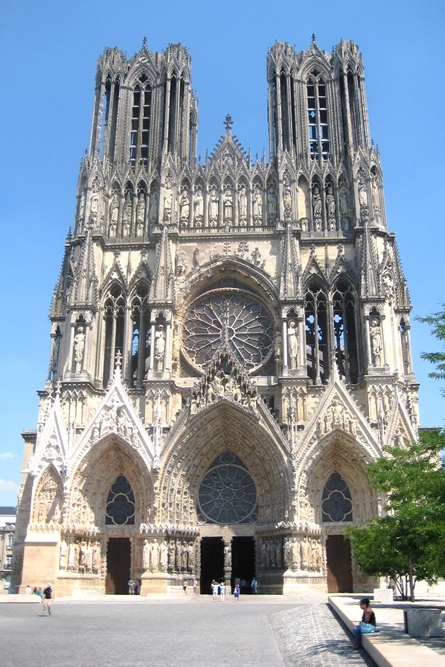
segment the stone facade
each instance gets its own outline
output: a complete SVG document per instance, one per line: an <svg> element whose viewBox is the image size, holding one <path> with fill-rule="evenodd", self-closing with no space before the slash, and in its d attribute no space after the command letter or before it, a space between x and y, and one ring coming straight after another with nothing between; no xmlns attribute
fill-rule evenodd
<svg viewBox="0 0 445 667"><path fill-rule="evenodd" d="M2 506L0 509L0 590L8 590L10 586L12 570L13 554L15 531L16 511L16 507L8 507Z"/></svg>
<svg viewBox="0 0 445 667"><path fill-rule="evenodd" d="M276 43L267 54L269 141L270 159L251 160L233 133L231 116L225 118L225 133L205 163L196 157L198 103L190 87L191 61L186 48L171 44L164 53L149 52L146 45L129 61L119 49L106 49L98 64L90 148L80 167L74 229L68 237L50 312L51 344L48 378L41 392L37 431L25 433L25 468L19 508L16 554L16 587L54 581L60 595L80 591L125 592L128 577L141 578L144 592L165 591L196 574L205 592L211 578L258 580L260 591L287 592L306 586L345 590L372 588L350 560L344 529L378 515L381 509L364 471L367 463L380 456L385 444L402 446L417 436L417 389L410 352L410 301L394 236L387 228L379 152L370 140L362 59L355 43L342 41L328 55L313 42L308 51L296 52L289 44Z"/></svg>

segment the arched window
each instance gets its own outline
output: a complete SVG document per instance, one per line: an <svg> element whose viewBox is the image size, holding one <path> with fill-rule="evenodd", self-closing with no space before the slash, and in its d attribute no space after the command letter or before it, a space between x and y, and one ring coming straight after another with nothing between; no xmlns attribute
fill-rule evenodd
<svg viewBox="0 0 445 667"><path fill-rule="evenodd" d="M345 378L348 383L357 383L358 379L358 365L357 342L355 315L355 295L349 283L345 279L340 279L337 283L333 296L333 325L335 356L339 374L341 378Z"/></svg>
<svg viewBox="0 0 445 667"><path fill-rule="evenodd" d="M133 490L127 478L123 475L119 475L116 479L109 492L107 497L105 523L107 525L134 525L135 521L135 499Z"/></svg>
<svg viewBox="0 0 445 667"><path fill-rule="evenodd" d="M124 328L125 310L125 300L122 289L118 284L114 284L111 288L104 307L105 329L105 348L104 361L103 386L106 387L113 374L114 365L117 352L123 353Z"/></svg>
<svg viewBox="0 0 445 667"><path fill-rule="evenodd" d="M350 522L353 520L352 511L352 501L350 492L348 486L341 476L338 472L334 472L326 483L322 495L322 522Z"/></svg>
<svg viewBox="0 0 445 667"><path fill-rule="evenodd" d="M305 297L305 318L306 340L306 350L307 372L314 385L326 382L329 376L330 365L329 360L328 308L326 295L316 282L312 282L306 292Z"/></svg>
<svg viewBox="0 0 445 667"><path fill-rule="evenodd" d="M325 82L316 69L313 69L307 83L307 98L309 141L310 153L312 157L317 158L321 156L326 160L329 154L329 135L328 118L327 95Z"/></svg>

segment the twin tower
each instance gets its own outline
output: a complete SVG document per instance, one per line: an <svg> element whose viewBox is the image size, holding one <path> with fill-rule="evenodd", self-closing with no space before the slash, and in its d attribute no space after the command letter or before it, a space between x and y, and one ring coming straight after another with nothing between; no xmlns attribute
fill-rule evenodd
<svg viewBox="0 0 445 667"><path fill-rule="evenodd" d="M50 310L51 344L47 382L41 390L37 430L24 432L25 446L23 482L20 494L15 561L15 587L53 581L59 595L83 591L126 593L128 579L142 578L144 593L178 590L185 576L199 578L202 593L209 593L212 579L225 580L228 585L257 578L260 591L285 593L313 587L334 592L374 587L355 566L344 529L379 515L378 501L365 472L366 464L380 456L385 445L403 446L415 438L418 426L417 385L413 372L410 339L410 301L394 236L387 228L380 157L370 137L362 58L355 43L342 40L329 55L313 41L308 51L298 52L288 44L276 43L267 54L269 159L252 160L232 131L232 117L225 116L225 132L205 162L197 157L198 104L191 88L191 58L184 46L171 44L163 53L150 52L146 45L129 61L119 49L107 49L98 63L90 144L80 168L73 231L66 240L63 262Z"/></svg>

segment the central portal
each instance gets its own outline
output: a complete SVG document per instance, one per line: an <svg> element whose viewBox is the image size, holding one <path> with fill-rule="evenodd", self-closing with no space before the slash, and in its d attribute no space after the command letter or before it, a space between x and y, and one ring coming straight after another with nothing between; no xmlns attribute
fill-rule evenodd
<svg viewBox="0 0 445 667"><path fill-rule="evenodd" d="M234 537L232 540L232 570L231 585L233 590L235 583L239 583L241 588L241 593L251 593L251 582L255 575L255 541L253 537Z"/></svg>
<svg viewBox="0 0 445 667"><path fill-rule="evenodd" d="M200 590L201 594L212 594L211 585L213 580L220 582L224 580L224 543L222 537L203 537L201 544L201 562L200 585Z"/></svg>

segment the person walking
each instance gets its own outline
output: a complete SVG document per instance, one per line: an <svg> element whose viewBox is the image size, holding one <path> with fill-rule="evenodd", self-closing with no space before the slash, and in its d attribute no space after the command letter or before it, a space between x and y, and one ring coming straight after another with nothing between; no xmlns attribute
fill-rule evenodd
<svg viewBox="0 0 445 667"><path fill-rule="evenodd" d="M193 591L196 596L198 593L198 583L196 577L195 577L193 581Z"/></svg>
<svg viewBox="0 0 445 667"><path fill-rule="evenodd" d="M251 585L252 593L256 595L257 594L258 584L256 579L255 576L252 580Z"/></svg>
<svg viewBox="0 0 445 667"><path fill-rule="evenodd" d="M42 594L43 610L42 615L51 615L51 606L53 599L54 601L54 596L51 583L48 583Z"/></svg>
<svg viewBox="0 0 445 667"><path fill-rule="evenodd" d="M222 603L225 599L225 583L223 580L220 584L220 600Z"/></svg>
<svg viewBox="0 0 445 667"><path fill-rule="evenodd" d="M235 586L234 595L235 601L239 601L240 595L240 585L238 582Z"/></svg>

